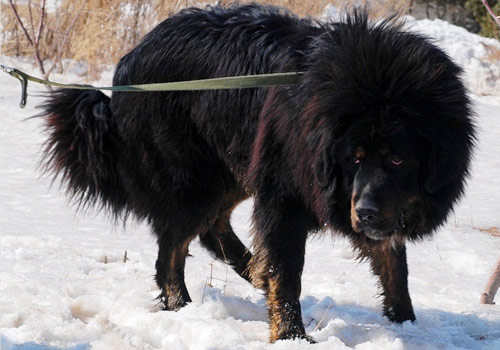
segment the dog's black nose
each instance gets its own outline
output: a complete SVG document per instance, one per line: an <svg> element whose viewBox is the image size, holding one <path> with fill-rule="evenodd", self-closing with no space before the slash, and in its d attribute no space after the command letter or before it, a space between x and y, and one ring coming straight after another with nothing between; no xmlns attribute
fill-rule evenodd
<svg viewBox="0 0 500 350"><path fill-rule="evenodd" d="M379 212L378 208L376 207L372 201L366 200L361 200L356 206L356 213L360 222L369 225L377 221Z"/></svg>
<svg viewBox="0 0 500 350"><path fill-rule="evenodd" d="M366 224L370 224L376 221L377 219L378 211L377 211L370 209L357 209L356 212L359 219L362 223Z"/></svg>

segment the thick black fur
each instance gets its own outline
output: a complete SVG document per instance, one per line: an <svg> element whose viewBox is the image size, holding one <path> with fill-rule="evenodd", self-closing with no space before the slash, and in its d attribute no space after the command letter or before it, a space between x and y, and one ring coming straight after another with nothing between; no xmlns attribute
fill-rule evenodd
<svg viewBox="0 0 500 350"><path fill-rule="evenodd" d="M267 292L272 341L285 338L306 337L300 313L300 283L307 235L325 226L350 238L361 257L368 258L382 285L385 315L397 322L415 319L408 291L405 241L418 239L438 229L463 193L474 141L474 131L468 97L459 76L462 70L426 38L405 32L392 20L370 25L365 12L356 10L340 23L319 23L298 17L280 8L254 5L186 9L162 22L117 64L114 85L165 82L274 72L305 71L303 81L295 86L224 91L183 92L113 93L111 100L100 92L57 90L42 108L49 134L46 151L47 167L63 177L71 194L84 203L100 203L117 216L129 212L150 222L159 242L156 279L166 308L174 311L191 300L184 282L184 264L190 241L199 235L202 244L218 258L231 264L241 276ZM255 197L253 256L236 237L228 221L234 206L249 196Z"/></svg>

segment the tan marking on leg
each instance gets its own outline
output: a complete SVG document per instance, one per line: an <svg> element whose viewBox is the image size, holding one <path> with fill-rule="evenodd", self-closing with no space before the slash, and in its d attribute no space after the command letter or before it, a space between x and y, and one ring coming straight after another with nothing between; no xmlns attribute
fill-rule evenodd
<svg viewBox="0 0 500 350"><path fill-rule="evenodd" d="M270 328L270 342L272 343L279 339L279 334L280 326L283 322L281 315L280 304L277 297L278 295L278 284L276 278L270 278L268 281L268 295L267 302L269 310Z"/></svg>

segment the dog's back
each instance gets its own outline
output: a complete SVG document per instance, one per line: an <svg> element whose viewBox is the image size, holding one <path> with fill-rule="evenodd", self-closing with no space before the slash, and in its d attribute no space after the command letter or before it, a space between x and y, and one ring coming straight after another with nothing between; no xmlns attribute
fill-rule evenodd
<svg viewBox="0 0 500 350"><path fill-rule="evenodd" d="M163 22L144 38L142 42L121 60L117 67L114 79L114 85L191 80L216 77L291 71L299 70L304 48L311 39L303 32L319 30L309 21L298 18L282 9L253 5L225 8L187 9ZM111 108L125 142L131 141L126 147L134 150L132 154L153 156L163 166L167 164L182 168L187 167L191 176L201 168L205 168L204 173L198 175L210 183L212 177L221 177L220 173L211 174L206 170L222 164L242 181L246 173L259 115L269 89L253 89L133 94L127 93L113 93ZM137 166L139 159L133 159L133 167Z"/></svg>

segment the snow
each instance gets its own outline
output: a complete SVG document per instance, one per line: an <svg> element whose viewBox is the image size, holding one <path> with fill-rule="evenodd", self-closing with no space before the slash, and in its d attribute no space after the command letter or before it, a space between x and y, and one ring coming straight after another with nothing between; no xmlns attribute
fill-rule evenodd
<svg viewBox="0 0 500 350"><path fill-rule="evenodd" d="M497 153L500 148L499 96L473 97L479 132L479 144L473 161L472 176L466 195L447 224L434 237L408 246L409 287L417 319L415 323L393 324L382 316L376 278L371 274L367 263L357 263L347 241L329 234L317 235L308 241L301 302L307 332L319 342L315 346L299 340L268 344L268 323L264 297L224 265L212 260L197 241L192 242L186 268L186 280L193 302L178 312L162 312L154 299L159 292L153 280L157 246L147 225L131 221L123 226L92 210L77 214L57 185L51 186L51 179L42 175L38 166L44 137L40 119L25 119L37 113L34 107L40 100L30 95L26 110L19 110L19 82L3 73L0 77L0 227L0 350L113 349L442 349L500 349L500 305L479 305L479 297L499 256L500 239L478 230L500 225L500 159ZM482 40L441 21L409 21L410 26L433 36L469 73L481 66ZM249 199L238 207L232 217L234 229L246 245L250 243L249 231L252 203ZM79 80L75 75L67 75L65 81ZM31 94L41 90L31 84ZM472 85L468 86L473 92L482 93ZM22 64L19 68L34 71L28 66ZM3 57L0 62L9 63L9 59ZM102 80L108 85L109 75ZM126 250L128 260L123 263Z"/></svg>
<svg viewBox="0 0 500 350"><path fill-rule="evenodd" d="M463 28L452 25L445 21L437 19L433 20L426 19L420 20L416 20L411 17L407 17L407 27L412 30L428 36L434 39L436 44L443 48L454 61L464 68L464 79L470 90L477 94L500 95L500 61L491 61L486 58L489 54L488 48L493 48L500 51L500 44L497 40L485 38L469 32Z"/></svg>

